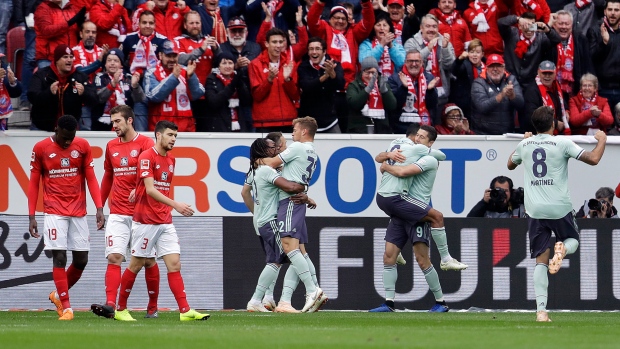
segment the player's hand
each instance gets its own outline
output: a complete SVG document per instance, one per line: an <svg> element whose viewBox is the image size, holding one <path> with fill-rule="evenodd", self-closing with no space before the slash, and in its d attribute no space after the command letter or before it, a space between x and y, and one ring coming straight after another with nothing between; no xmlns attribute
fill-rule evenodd
<svg viewBox="0 0 620 349"><path fill-rule="evenodd" d="M192 206L184 203L180 203L176 202L174 208L175 210L184 216L189 217L193 215L194 214L194 210L190 207Z"/></svg>
<svg viewBox="0 0 620 349"><path fill-rule="evenodd" d="M29 231L31 236L35 238L39 238L40 236L39 232L38 234L37 222L35 217L33 216L32 215L29 219Z"/></svg>
<svg viewBox="0 0 620 349"><path fill-rule="evenodd" d="M382 174L387 171L386 170L386 169L388 165L387 162L383 162L380 167L380 171Z"/></svg>
<svg viewBox="0 0 620 349"><path fill-rule="evenodd" d="M313 199L309 198L308 197L307 203L307 207L311 209L315 209L317 206L316 202Z"/></svg>
<svg viewBox="0 0 620 349"><path fill-rule="evenodd" d="M529 138L533 136L533 133L531 132L525 132L524 137L524 139Z"/></svg>
<svg viewBox="0 0 620 349"><path fill-rule="evenodd" d="M58 91L59 86L59 82L57 81L56 81L50 85L50 90L53 95L56 95Z"/></svg>
<svg viewBox="0 0 620 349"><path fill-rule="evenodd" d="M104 228L105 224L105 218L103 212L103 208L97 208L96 216L97 226L97 230L101 230Z"/></svg>
<svg viewBox="0 0 620 349"><path fill-rule="evenodd" d="M401 163L405 161L406 159L406 157L400 153L402 153L402 150L400 149L396 149L392 151L387 153L387 157L391 160Z"/></svg>
<svg viewBox="0 0 620 349"><path fill-rule="evenodd" d="M303 193L298 193L290 197L290 200L295 204L306 204L308 200L308 198L307 194Z"/></svg>
<svg viewBox="0 0 620 349"><path fill-rule="evenodd" d="M81 96L84 92L85 89L83 84L79 83L80 82L75 82L75 87L79 96Z"/></svg>
<svg viewBox="0 0 620 349"><path fill-rule="evenodd" d="M135 201L135 191L137 190L133 189L130 193L128 199L129 202L132 203Z"/></svg>
<svg viewBox="0 0 620 349"><path fill-rule="evenodd" d="M485 203L489 203L490 197L490 195L491 189L487 188L486 190L485 188L485 194L484 192L483 200Z"/></svg>
<svg viewBox="0 0 620 349"><path fill-rule="evenodd" d="M600 130L599 131L598 130L594 136L595 139L600 142L606 142L607 138L607 136L604 131Z"/></svg>

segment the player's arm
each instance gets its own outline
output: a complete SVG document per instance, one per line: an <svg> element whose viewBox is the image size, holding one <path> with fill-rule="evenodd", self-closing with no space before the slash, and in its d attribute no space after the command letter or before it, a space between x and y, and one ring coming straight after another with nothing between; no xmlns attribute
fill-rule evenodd
<svg viewBox="0 0 620 349"><path fill-rule="evenodd" d="M434 149L431 149L429 153L429 155L433 157L439 161L444 161L446 158L446 156L442 151Z"/></svg>
<svg viewBox="0 0 620 349"><path fill-rule="evenodd" d="M104 228L105 222L105 218L103 212L103 207L101 199L101 194L98 182L95 174L94 167L94 160L91 158L90 147L86 154L83 166L84 166L84 173L89 190L94 203L96 207L96 213L97 229L100 230Z"/></svg>
<svg viewBox="0 0 620 349"><path fill-rule="evenodd" d="M389 173L397 177L408 177L419 174L423 172L422 168L416 164L412 164L404 166L398 166L390 165L385 162L381 166L381 170Z"/></svg>
<svg viewBox="0 0 620 349"><path fill-rule="evenodd" d="M251 213L254 213L254 203L251 192L253 187L247 184L244 184L242 188L241 195L245 204L248 208Z"/></svg>
<svg viewBox="0 0 620 349"><path fill-rule="evenodd" d="M521 142L517 148L517 150L513 151L509 157L507 164L507 169L512 170L516 169L518 165L522 163L521 155L517 151L521 145ZM529 138L533 136L533 132L525 132L523 138L525 139Z"/></svg>
<svg viewBox="0 0 620 349"><path fill-rule="evenodd" d="M507 164L507 168L510 170L512 170L516 169L519 164L514 163L513 161L513 157L515 153L515 151L513 151L509 157Z"/></svg>
<svg viewBox="0 0 620 349"><path fill-rule="evenodd" d="M194 212L190 205L183 203L177 202L167 197L156 189L154 186L154 177L146 177L142 179L145 186L146 192L149 196L155 200L171 207L184 216L192 216Z"/></svg>
<svg viewBox="0 0 620 349"><path fill-rule="evenodd" d="M111 189L113 181L113 172L111 171L106 170L104 173L101 184L101 202L102 206L105 205L111 191Z"/></svg>
<svg viewBox="0 0 620 349"><path fill-rule="evenodd" d="M280 189L290 194L295 194L306 191L307 190L307 186L294 182L288 180L282 177L279 177L275 179L274 184L276 186Z"/></svg>
<svg viewBox="0 0 620 349"><path fill-rule="evenodd" d="M313 209L315 209L317 206L316 202L312 199L305 193L299 193L289 198L291 201L296 204L306 204L308 208Z"/></svg>
<svg viewBox="0 0 620 349"><path fill-rule="evenodd" d="M594 149L591 151L583 151L578 158L578 160L593 166L598 164L603 155L605 148L607 137L605 132L598 130L594 137L598 142Z"/></svg>
<svg viewBox="0 0 620 349"><path fill-rule="evenodd" d="M284 163L281 157L279 155L271 158L263 158L262 160L264 164L273 168L276 169L282 165Z"/></svg>
<svg viewBox="0 0 620 349"><path fill-rule="evenodd" d="M393 151L387 152L382 152L375 157L375 161L378 163L383 163L384 161L391 160L401 163L405 161L406 157L400 153L403 151L400 149L394 149Z"/></svg>
<svg viewBox="0 0 620 349"><path fill-rule="evenodd" d="M39 189L41 172L38 166L33 164L31 171L30 180L28 190L28 199L29 221L29 231L31 236L35 238L39 238L38 229L36 220L35 215L36 207L39 195ZM36 160L31 161L34 163Z"/></svg>

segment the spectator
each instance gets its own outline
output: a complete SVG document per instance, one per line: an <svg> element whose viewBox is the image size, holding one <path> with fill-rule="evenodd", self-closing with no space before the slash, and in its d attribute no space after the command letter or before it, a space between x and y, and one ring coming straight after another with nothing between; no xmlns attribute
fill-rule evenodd
<svg viewBox="0 0 620 349"><path fill-rule="evenodd" d="M550 61L544 61L539 65L538 74L535 79L535 83L528 86L524 93L525 104L524 113L519 119L522 130L526 132L536 132L531 122L533 111L542 106L550 107L554 110L555 122L555 134L570 134L570 126L568 122L568 113L565 106L560 86L556 78L556 66Z"/></svg>
<svg viewBox="0 0 620 349"><path fill-rule="evenodd" d="M297 117L296 105L300 98L299 91L297 87L297 73L294 67L294 62L286 60L285 46L286 42L286 33L276 27L267 32L266 50L250 63L249 74L252 96L254 101L252 109L253 122L257 132L270 132L275 131L292 132L292 120Z"/></svg>
<svg viewBox="0 0 620 349"><path fill-rule="evenodd" d="M132 15L132 31L138 31L140 28L140 17L142 12L149 11L153 13L155 17L155 31L171 40L182 34L184 18L185 14L189 12L190 9L183 0L179 0L175 3L170 4L170 0L151 0L140 5Z"/></svg>
<svg viewBox="0 0 620 349"><path fill-rule="evenodd" d="M598 95L598 81L597 77L589 73L585 73L580 80L581 89L578 94L570 99L570 118L569 122L571 126L572 134L581 135L593 135L599 130L606 131L613 123L614 119L611 112L607 99Z"/></svg>
<svg viewBox="0 0 620 349"><path fill-rule="evenodd" d="M420 25L418 16L416 14L415 8L413 4L406 5L406 8L403 0L388 0L387 5L387 11L394 27L395 39L399 44L403 45L405 41L412 37L416 32Z"/></svg>
<svg viewBox="0 0 620 349"><path fill-rule="evenodd" d="M513 5L511 11L515 16L521 16L527 12L534 13L536 22L541 22L548 23L551 17L551 12L546 0L513 0Z"/></svg>
<svg viewBox="0 0 620 349"><path fill-rule="evenodd" d="M584 202L584 205L580 208L575 217L578 218L619 218L617 209L613 205L614 191L609 187L600 187L595 194L595 198ZM587 206L587 212L585 211Z"/></svg>
<svg viewBox="0 0 620 349"><path fill-rule="evenodd" d="M609 135L618 136L620 135L620 103L618 103L614 108L614 110L615 126L612 127L608 133Z"/></svg>
<svg viewBox="0 0 620 349"><path fill-rule="evenodd" d="M451 38L449 34L441 35L438 31L439 21L434 15L428 14L422 17L420 31L412 38L406 41L405 48L407 51L414 49L420 52L424 66L426 72L430 73L434 77L438 78L435 89L438 97L438 104L431 115L433 119L433 124L441 124L441 118L439 113L443 106L447 101L450 94L450 85L452 66L455 60L454 48L450 42Z"/></svg>
<svg viewBox="0 0 620 349"><path fill-rule="evenodd" d="M51 0L47 1L43 1L37 8L34 15L34 26L36 34L36 53L35 57L39 70L50 65L54 56L55 48L60 45L65 45L72 47L78 43L77 34L79 26L85 21L86 8L78 9L70 2L61 7L62 0Z"/></svg>
<svg viewBox="0 0 620 349"><path fill-rule="evenodd" d="M471 90L473 81L481 75L485 69L485 65L483 61L484 53L483 45L479 39L474 39L469 43L468 50L463 52L453 64L452 73L453 79L449 98L449 102L454 103L462 108L466 119L470 120L471 114Z"/></svg>
<svg viewBox="0 0 620 349"><path fill-rule="evenodd" d="M227 41L225 23L220 14L219 4L219 0L204 0L202 4L198 4L198 0L190 0L189 4L191 9L198 12L201 18L202 29L202 33L207 34L216 38L219 45Z"/></svg>
<svg viewBox="0 0 620 349"><path fill-rule="evenodd" d="M471 90L472 110L470 125L472 129L476 134L494 135L501 135L507 133L514 132L514 119L515 111L523 107L524 101L522 90L516 78L512 75L506 73L503 57L497 54L493 54L488 57L486 62L487 68L479 77L474 80Z"/></svg>
<svg viewBox="0 0 620 349"><path fill-rule="evenodd" d="M388 85L387 76L380 74L377 62L373 57L368 57L361 62L361 71L358 75L355 81L348 85L347 90L347 101L349 109L348 133L369 134L388 134L392 133L388 119L387 120L388 113L395 110L397 106L395 97Z"/></svg>
<svg viewBox="0 0 620 349"><path fill-rule="evenodd" d="M40 4L40 0L15 0L14 3L14 22L18 25L25 26L25 44L22 67L21 82L23 86L19 105L14 107L19 107L19 111L29 111L31 106L27 97L28 87L34 71L36 62L35 57L35 51L36 33L34 29L34 13L36 9Z"/></svg>
<svg viewBox="0 0 620 349"><path fill-rule="evenodd" d="M451 103L447 103L444 108L442 115L442 124L435 127L438 134L445 135L475 135L474 131L470 131L469 122L465 117L462 110L455 104Z"/></svg>
<svg viewBox="0 0 620 349"><path fill-rule="evenodd" d="M542 22L535 22L535 18L534 14L530 12L526 12L520 17L512 15L498 19L498 23L499 29L504 42L505 47L504 56L506 60L506 70L516 77L524 91L528 85L533 83L535 78L538 66L543 59L543 54L561 42L561 39L555 30L549 27L554 23L552 22L548 25Z"/></svg>
<svg viewBox="0 0 620 349"><path fill-rule="evenodd" d="M285 30L280 28L288 34L288 38L285 51L287 55L287 60L293 60L297 63L299 63L307 53L308 35L306 28L302 21L302 10L300 5L295 15L297 22L297 29L298 36L290 29ZM273 28L273 19L270 8L267 4L262 3L263 10L265 14L265 18L261 25L255 40L260 43L265 42L266 34L269 30ZM266 48L262 47L263 51Z"/></svg>
<svg viewBox="0 0 620 349"><path fill-rule="evenodd" d="M525 218L525 209L523 203L523 188L514 189L513 182L509 177L503 176L496 176L492 181L489 188L485 189L483 197L471 210L467 215L467 217L502 218Z"/></svg>
<svg viewBox="0 0 620 349"><path fill-rule="evenodd" d="M95 3L91 8L89 15L90 20L97 26L97 38L96 45L101 46L107 44L109 48L118 48L125 39L127 34L131 31L132 24L127 11L123 6L123 0L102 0Z"/></svg>
<svg viewBox="0 0 620 349"><path fill-rule="evenodd" d="M13 0L0 0L0 54L6 54L6 38L10 23L13 12Z"/></svg>
<svg viewBox="0 0 620 349"><path fill-rule="evenodd" d="M123 65L124 59L122 51L117 48L113 48L109 53L104 56L104 71L97 74L94 83L97 95L97 103L92 108L92 131L108 131L112 129L110 114L110 110L116 106L121 105L126 105L133 106L135 102L146 102L146 96L142 88L139 83L140 79L140 74L136 72L132 75L125 76L123 69Z"/></svg>
<svg viewBox="0 0 620 349"><path fill-rule="evenodd" d="M79 121L82 112L81 108L83 104L91 105L95 103L96 99L94 87L88 81L88 75L77 71L73 65L74 56L72 50L65 44L60 44L53 50L53 65L38 70L34 75L28 88L28 98L32 105L31 118L33 126L31 129L37 129L50 132L55 129L58 118L65 114L73 115Z"/></svg>
<svg viewBox="0 0 620 349"><path fill-rule="evenodd" d="M214 37L202 34L201 18L197 12L193 10L185 14L184 28L187 33L175 38L180 48L178 63L185 66L191 61L196 62L196 69L195 73L199 81L206 83L208 77L211 73L214 56L214 51L218 51L218 43ZM204 94L200 99L190 102L193 115L196 121L196 131L201 132L208 131L207 120L209 109L206 98Z"/></svg>
<svg viewBox="0 0 620 349"><path fill-rule="evenodd" d="M377 18L374 28L368 39L361 43L359 50L359 58L361 62L367 57L373 57L379 64L379 73L387 77L391 76L394 72L400 71L404 65L405 53L403 46L396 41L392 22L387 16L383 15Z"/></svg>
<svg viewBox="0 0 620 349"><path fill-rule="evenodd" d="M300 22L305 29L303 22L303 9L301 8L299 0L273 0L269 1L247 1L243 14L250 31L249 37L257 42L263 42L258 35L258 29L267 22L270 23L265 32L275 27L281 29L286 33L290 30L294 30L298 27ZM299 16L295 15L299 11Z"/></svg>
<svg viewBox="0 0 620 349"><path fill-rule="evenodd" d="M567 6L567 4L577 2L574 0L546 0L546 2L549 7L551 13L555 13L561 10ZM591 3L592 0L583 0L579 0L579 2L587 2L589 1Z"/></svg>
<svg viewBox="0 0 620 349"><path fill-rule="evenodd" d="M341 133L338 123L338 119L334 109L335 95L337 90L344 90L344 72L341 65L326 55L327 46L324 40L316 37L309 39L308 50L308 58L301 62L297 69L299 82L298 85L302 92L298 114L299 117L310 116L316 119L318 127L317 132L336 133Z"/></svg>
<svg viewBox="0 0 620 349"><path fill-rule="evenodd" d="M564 10L565 10L572 14L573 20L573 31L578 35L588 36L587 34L590 29L597 30L599 29L598 25L600 18L600 14L602 14L606 4L606 0L582 0L566 1L569 3L564 6Z"/></svg>
<svg viewBox="0 0 620 349"><path fill-rule="evenodd" d="M2 61L0 61L0 130L2 131L7 130L7 120L12 114L14 109L12 105L11 98L16 98L20 96L22 92L22 85L16 78L14 72L11 70L10 66ZM0 59L6 55L0 53Z"/></svg>
<svg viewBox="0 0 620 349"><path fill-rule="evenodd" d="M418 50L411 50L406 53L405 65L401 71L395 73L388 79L391 89L397 101L397 106L395 111L390 114L390 124L393 131L398 134L406 133L407 129L412 123L416 123L428 125L432 124L431 116L437 107L437 92L435 87L440 79L423 70L423 61L422 56Z"/></svg>
<svg viewBox="0 0 620 349"><path fill-rule="evenodd" d="M462 18L460 12L456 10L456 0L439 0L437 8L432 9L429 13L435 16L439 22L438 30L441 35L449 34L450 40L454 48L455 56L459 56L464 52L467 45L472 38L467 23Z"/></svg>
<svg viewBox="0 0 620 349"><path fill-rule="evenodd" d="M227 52L222 52L216 58L215 62L220 72L214 72L210 74L207 80L205 90L205 94L209 111L206 121L205 131L210 132L223 132L240 131L239 112L241 105L251 106L252 99L249 88L241 74L235 71L235 57Z"/></svg>
<svg viewBox="0 0 620 349"><path fill-rule="evenodd" d="M495 0L475 0L469 4L469 8L464 13L464 20L468 23L472 37L481 40L483 46L488 54L498 54L503 55L504 49L504 45L502 40L497 22L498 17L498 9Z"/></svg>
<svg viewBox="0 0 620 349"><path fill-rule="evenodd" d="M205 94L204 88L194 73L196 69L196 62L191 60L185 68L178 64L179 47L174 41L165 41L157 50L159 60L155 68L150 68L144 76L144 91L148 101L149 110L148 114L149 130L153 131L158 121L165 120L172 121L179 127L178 132L195 132L195 120L192 114L190 102L198 99Z"/></svg>

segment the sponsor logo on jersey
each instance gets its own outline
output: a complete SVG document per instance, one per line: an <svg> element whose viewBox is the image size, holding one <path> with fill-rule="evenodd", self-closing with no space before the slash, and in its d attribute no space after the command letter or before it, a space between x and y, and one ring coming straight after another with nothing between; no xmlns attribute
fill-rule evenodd
<svg viewBox="0 0 620 349"><path fill-rule="evenodd" d="M142 159L140 163L140 169L149 169L150 167L150 160L146 159Z"/></svg>
<svg viewBox="0 0 620 349"><path fill-rule="evenodd" d="M138 150L135 149L131 151L130 154L131 157L137 157L139 154Z"/></svg>
<svg viewBox="0 0 620 349"><path fill-rule="evenodd" d="M61 167L69 167L70 165L70 163L69 158L61 158Z"/></svg>
<svg viewBox="0 0 620 349"><path fill-rule="evenodd" d="M90 167L94 167L94 161L95 160L91 161L89 165Z"/></svg>
<svg viewBox="0 0 620 349"><path fill-rule="evenodd" d="M142 177L145 177L149 175L149 172L147 171L143 171L141 174Z"/></svg>
<svg viewBox="0 0 620 349"><path fill-rule="evenodd" d="M111 155L114 157L115 157L119 155L119 153L117 152Z"/></svg>
<svg viewBox="0 0 620 349"><path fill-rule="evenodd" d="M54 153L53 153L49 155L49 158L53 158L57 155Z"/></svg>
<svg viewBox="0 0 620 349"><path fill-rule="evenodd" d="M122 157L120 162L120 166L127 166L128 164L128 158L126 157Z"/></svg>
<svg viewBox="0 0 620 349"><path fill-rule="evenodd" d="M35 157L36 157L34 150L31 154L31 162L34 162L35 161Z"/></svg>
<svg viewBox="0 0 620 349"><path fill-rule="evenodd" d="M169 172L172 173L173 173L174 167L173 165L169 165Z"/></svg>
<svg viewBox="0 0 620 349"><path fill-rule="evenodd" d="M155 168L158 169L160 168L160 166L158 163Z"/></svg>
<svg viewBox="0 0 620 349"><path fill-rule="evenodd" d="M75 158L74 159L79 157L79 152L77 150L73 150L70 154L71 158Z"/></svg>
<svg viewBox="0 0 620 349"><path fill-rule="evenodd" d="M168 178L168 172L162 172L161 176L161 180L164 181L166 181Z"/></svg>

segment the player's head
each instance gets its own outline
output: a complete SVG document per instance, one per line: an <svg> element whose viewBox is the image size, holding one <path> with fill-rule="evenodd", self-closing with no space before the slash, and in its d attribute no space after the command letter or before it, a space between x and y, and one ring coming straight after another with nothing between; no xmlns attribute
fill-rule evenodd
<svg viewBox="0 0 620 349"><path fill-rule="evenodd" d="M554 128L554 112L553 108L545 106L541 106L534 111L532 115L531 120L532 124L537 132L538 133L545 133Z"/></svg>
<svg viewBox="0 0 620 349"><path fill-rule="evenodd" d="M59 118L55 131L56 141L58 145L65 149L69 147L73 141L75 137L78 125L77 121L74 116L70 115L64 115Z"/></svg>
<svg viewBox="0 0 620 349"><path fill-rule="evenodd" d="M161 147L166 150L171 150L174 146L176 139L178 131L178 126L174 123L170 121L166 120L162 120L157 123L155 127L155 136L157 144Z"/></svg>
<svg viewBox="0 0 620 349"><path fill-rule="evenodd" d="M272 157L276 155L276 147L275 142L270 139L264 138L258 138L251 144L250 151L250 170L258 168L258 160L265 158Z"/></svg>
<svg viewBox="0 0 620 349"><path fill-rule="evenodd" d="M278 154L287 149L287 141L282 132L276 131L267 134L266 138L271 140L275 142L276 150Z"/></svg>
<svg viewBox="0 0 620 349"><path fill-rule="evenodd" d="M420 124L415 122L409 125L406 131L406 137L414 141L417 133L420 128Z"/></svg>
<svg viewBox="0 0 620 349"><path fill-rule="evenodd" d="M110 110L110 115L113 128L116 133L118 137L124 137L128 131L133 130L133 123L135 116L132 108L127 105L117 105Z"/></svg>
<svg viewBox="0 0 620 349"><path fill-rule="evenodd" d="M416 138L415 143L418 144L422 144L431 147L437 137L437 133L434 127L433 127L429 125L421 125L419 129L416 134Z"/></svg>
<svg viewBox="0 0 620 349"><path fill-rule="evenodd" d="M302 139L309 140L313 140L317 130L318 126L316 121L313 117L307 116L299 118L293 120L293 141L301 141Z"/></svg>

